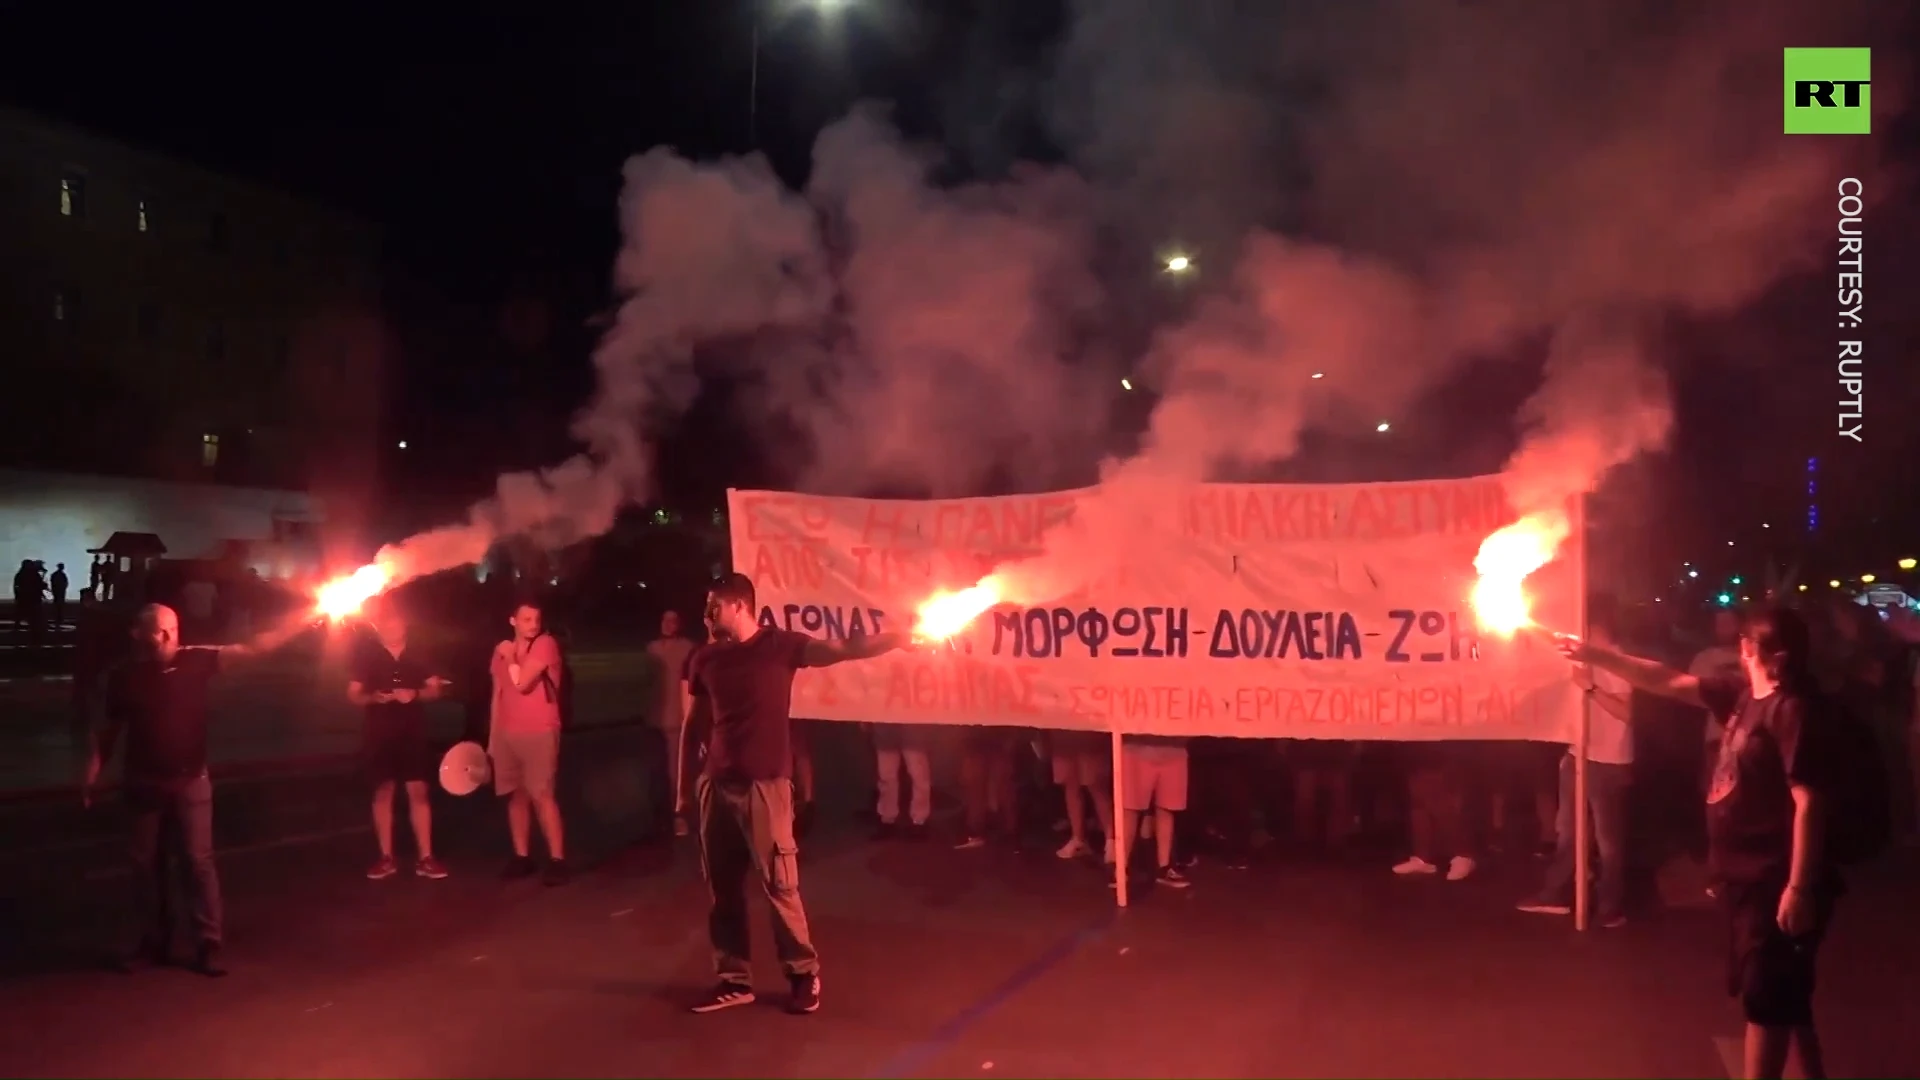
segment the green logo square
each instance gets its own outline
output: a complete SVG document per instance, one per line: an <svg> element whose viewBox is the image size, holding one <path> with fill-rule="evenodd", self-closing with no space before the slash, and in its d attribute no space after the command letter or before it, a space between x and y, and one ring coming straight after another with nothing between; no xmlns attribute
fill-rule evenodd
<svg viewBox="0 0 1920 1080"><path fill-rule="evenodd" d="M1870 133L1870 50L1866 48L1788 48L1784 50L1784 133L1789 134L1850 134L1865 135Z"/></svg>

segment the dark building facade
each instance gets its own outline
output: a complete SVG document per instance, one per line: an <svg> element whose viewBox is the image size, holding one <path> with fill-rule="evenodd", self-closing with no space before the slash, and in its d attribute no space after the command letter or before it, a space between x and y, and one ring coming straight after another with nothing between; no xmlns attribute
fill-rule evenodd
<svg viewBox="0 0 1920 1080"><path fill-rule="evenodd" d="M386 345L377 311L379 239L373 227L337 210L17 111L0 109L0 343L9 385L0 396L0 465L277 487L369 490L376 474L381 372Z"/></svg>

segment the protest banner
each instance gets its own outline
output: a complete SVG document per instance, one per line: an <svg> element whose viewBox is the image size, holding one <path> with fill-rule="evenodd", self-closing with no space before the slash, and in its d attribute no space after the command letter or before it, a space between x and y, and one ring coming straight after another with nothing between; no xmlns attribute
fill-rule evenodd
<svg viewBox="0 0 1920 1080"><path fill-rule="evenodd" d="M1480 739L1574 740L1582 698L1546 636L1526 631L1509 640L1480 632L1467 602L1479 543L1514 518L1497 477L1444 481L1345 485L1199 484L1171 496L1139 533L1101 539L1103 558L1066 561L1067 570L1089 580L1060 582L1059 593L986 612L949 646L801 673L795 684L794 716L862 722L1007 725L1147 734L1384 740ZM729 500L733 565L756 581L761 623L831 638L911 627L916 607L936 590L966 587L997 567L1035 556L1096 489L991 498L901 501L731 490ZM1583 529L1576 528L1556 559L1527 581L1536 619L1546 627L1578 631L1582 616Z"/></svg>

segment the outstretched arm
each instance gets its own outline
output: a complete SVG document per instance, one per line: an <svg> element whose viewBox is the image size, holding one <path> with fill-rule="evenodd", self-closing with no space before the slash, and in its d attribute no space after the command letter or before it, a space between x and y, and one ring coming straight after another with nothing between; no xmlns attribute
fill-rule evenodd
<svg viewBox="0 0 1920 1080"><path fill-rule="evenodd" d="M1707 704L1700 693L1701 679L1655 661L1630 656L1616 649L1564 635L1557 640L1562 650L1570 658L1616 674L1638 689L1704 708Z"/></svg>
<svg viewBox="0 0 1920 1080"><path fill-rule="evenodd" d="M220 654L222 662L240 659L252 659L280 649L315 625L315 619L308 612L299 612L282 623L244 642L210 647Z"/></svg>
<svg viewBox="0 0 1920 1080"><path fill-rule="evenodd" d="M826 667L845 662L873 658L894 650L908 647L911 643L911 636L899 631L872 635L864 635L842 639L810 639L806 644L803 659L805 667Z"/></svg>

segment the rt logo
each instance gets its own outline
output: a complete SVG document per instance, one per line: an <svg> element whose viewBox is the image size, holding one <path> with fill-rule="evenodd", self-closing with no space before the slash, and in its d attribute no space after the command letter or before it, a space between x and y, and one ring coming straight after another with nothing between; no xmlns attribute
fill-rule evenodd
<svg viewBox="0 0 1920 1080"><path fill-rule="evenodd" d="M1869 134L1871 112L1869 48L1788 48L1784 50L1784 79L1785 101L1784 134Z"/></svg>

